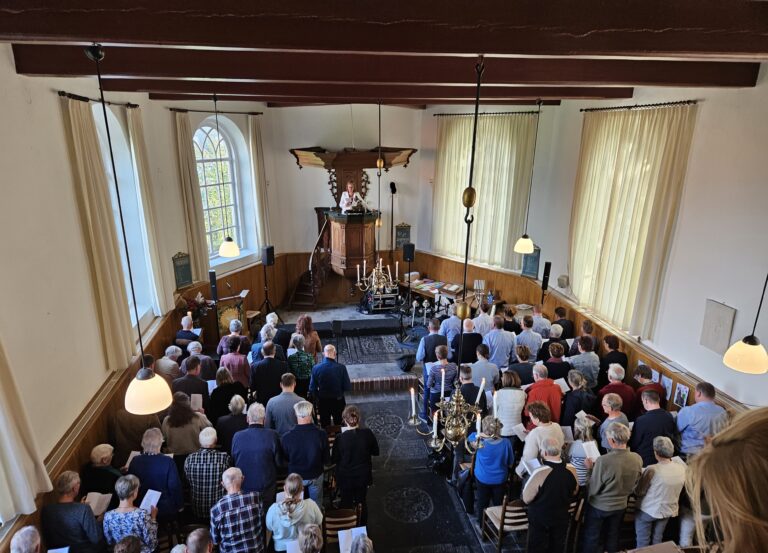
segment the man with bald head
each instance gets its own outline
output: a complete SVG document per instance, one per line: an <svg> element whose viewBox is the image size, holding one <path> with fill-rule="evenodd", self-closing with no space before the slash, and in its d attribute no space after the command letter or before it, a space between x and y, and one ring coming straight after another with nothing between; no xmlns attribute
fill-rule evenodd
<svg viewBox="0 0 768 553"><path fill-rule="evenodd" d="M309 389L310 395L318 400L318 410L322 426L325 427L331 424L331 417L336 425L342 424L342 411L346 405L344 393L351 390L351 384L346 367L336 361L337 353L334 345L329 344L324 347L324 360L313 367Z"/></svg>
<svg viewBox="0 0 768 553"><path fill-rule="evenodd" d="M476 350L478 346L482 344L483 336L475 330L474 324L473 320L466 318L463 322L463 332L456 335L451 343L452 354L450 358L454 363L461 364L474 363L478 360ZM459 350L461 350L461 358L459 361Z"/></svg>
<svg viewBox="0 0 768 553"><path fill-rule="evenodd" d="M263 511L263 498L259 492L242 492L244 477L243 472L238 468L234 467L226 470L222 475L222 485L227 494L213 506L210 513L210 539L218 546L221 553L259 552L264 550L264 544L262 527ZM199 553L205 553L204 549Z"/></svg>

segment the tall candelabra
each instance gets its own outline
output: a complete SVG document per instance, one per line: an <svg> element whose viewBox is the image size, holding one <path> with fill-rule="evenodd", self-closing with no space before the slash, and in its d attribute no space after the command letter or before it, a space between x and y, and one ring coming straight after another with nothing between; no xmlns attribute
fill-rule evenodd
<svg viewBox="0 0 768 553"><path fill-rule="evenodd" d="M365 261L364 260L362 276L360 270L360 265L357 265L357 280L356 285L358 289L364 292L383 293L397 292L398 280L392 277L389 264L386 268L386 273L384 270L381 257L378 263L368 275ZM396 262L396 268L395 275L397 276L400 262Z"/></svg>

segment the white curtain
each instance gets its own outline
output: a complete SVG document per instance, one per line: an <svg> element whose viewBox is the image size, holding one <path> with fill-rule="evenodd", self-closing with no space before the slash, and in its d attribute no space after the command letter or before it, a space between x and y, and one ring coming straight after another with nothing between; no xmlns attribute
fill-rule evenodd
<svg viewBox="0 0 768 553"><path fill-rule="evenodd" d="M135 350L135 343L128 306L118 241L107 178L92 112L89 103L71 99L63 99L69 124L71 154L76 186L76 192L81 223L88 255L106 365L109 370L124 370L129 364Z"/></svg>
<svg viewBox="0 0 768 553"><path fill-rule="evenodd" d="M177 144L177 158L184 209L187 244L193 279L198 280L203 280L207 278L209 267L209 258L205 230L204 218L193 143L193 135L188 113L184 112L174 112Z"/></svg>
<svg viewBox="0 0 768 553"><path fill-rule="evenodd" d="M35 498L38 493L46 492L52 489L50 480L38 451L25 409L18 394L3 345L0 342L0 429L0 495L0 524L4 524L20 514L32 514L36 509ZM23 366L16 369L23 370Z"/></svg>
<svg viewBox="0 0 768 553"><path fill-rule="evenodd" d="M267 185L263 151L263 141L260 123L260 116L254 115L248 115L248 134L251 163L251 171L254 188L254 202L256 213L256 225L258 244L260 248L271 243L270 230L269 232Z"/></svg>
<svg viewBox="0 0 768 553"><path fill-rule="evenodd" d="M473 182L477 192L477 199L473 210L475 218L471 231L469 262L520 270L523 256L513 253L514 244L523 232L534 156L535 140L536 114L511 114L507 115L486 115L479 118ZM433 202L432 248L435 253L463 258L466 240L465 209L462 204L462 193L468 184L473 124L473 116L441 116L439 120Z"/></svg>
<svg viewBox="0 0 768 553"><path fill-rule="evenodd" d="M162 273L162 265L157 243L157 229L154 205L151 192L152 182L148 159L142 119L142 112L140 107L127 108L127 125L134 166L134 170L137 177L139 194L142 206L139 212L142 217L142 225L145 229L146 245L150 261L154 292L153 297L153 308L155 315L161 315L173 308L172 294L166 294Z"/></svg>
<svg viewBox="0 0 768 553"><path fill-rule="evenodd" d="M669 247L681 197L695 121L696 105L686 105L652 109L591 112L584 115L579 166L576 179L571 221L570 252L570 272L573 290L580 303L590 307L600 316L632 334L651 337Z"/></svg>

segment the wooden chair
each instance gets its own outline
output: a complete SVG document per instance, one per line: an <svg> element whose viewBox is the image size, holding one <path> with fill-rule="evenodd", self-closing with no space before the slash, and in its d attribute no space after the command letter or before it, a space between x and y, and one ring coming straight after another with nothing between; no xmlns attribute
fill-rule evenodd
<svg viewBox="0 0 768 553"><path fill-rule="evenodd" d="M483 541L487 538L492 541L496 541L497 552L501 552L503 539L506 532L520 532L528 530L528 524L527 507L520 499L509 501L508 496L505 495L501 506L488 507L484 510L481 523L481 533Z"/></svg>
<svg viewBox="0 0 768 553"><path fill-rule="evenodd" d="M569 504L569 526L567 532L565 543L564 553L571 551L575 551L579 536L580 525L583 515L585 504L584 495L580 494Z"/></svg>
<svg viewBox="0 0 768 553"><path fill-rule="evenodd" d="M332 509L325 512L322 525L323 539L323 551L325 552L328 544L338 544L338 532L344 530L351 529L359 526L361 517L362 506L358 505L352 509Z"/></svg>

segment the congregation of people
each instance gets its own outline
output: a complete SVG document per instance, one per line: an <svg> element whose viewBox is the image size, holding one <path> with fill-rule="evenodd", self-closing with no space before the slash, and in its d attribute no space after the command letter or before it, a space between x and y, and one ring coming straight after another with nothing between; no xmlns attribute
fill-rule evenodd
<svg viewBox="0 0 768 553"><path fill-rule="evenodd" d="M336 361L336 349L331 343L323 347L308 315L299 318L294 334L277 327L278 319L272 312L253 343L243 335L240 320L232 320L229 335L223 336L217 346L218 368L214 357L204 355L189 317L184 317L176 341L157 362L147 354L143 362L168 382L173 392L172 405L160 415L134 415L121 408L109 419L109 442L93 447L89 463L78 472L65 470L55 481L56 501L42 507L40 522L41 533L48 550L67 547L70 553L132 552L150 553L158 549L160 535L177 536L182 525L201 527L188 535L185 548L190 553L211 551L214 546L222 553L257 553L263 551L286 551L290 541L297 541L301 553L316 553L321 550L324 513L329 509L358 509L360 526L367 524L366 494L372 482L372 457L380 453L374 432L363 426L362 414L356 405L346 405L345 394L352 389L346 367ZM34 527L25 528L14 537L13 553L38 553L41 538ZM89 493L113 494L106 511L98 515L85 500ZM358 553L372 553L371 540L359 535L352 547ZM159 492L159 501L143 503L149 491ZM187 357L182 359L181 345L186 344ZM334 498L323 490L332 489Z"/></svg>
<svg viewBox="0 0 768 553"><path fill-rule="evenodd" d="M417 350L417 360L422 362L425 392L420 417L428 423L441 399L459 391L466 402L475 403L481 384L485 392L482 404L477 402L483 417L481 431L471 433L465 440L475 444L479 434L483 444L474 454L471 465L473 514L481 524L487 507L520 498L527 506L528 523L527 552L563 552L574 503L583 497L585 504L579 551L586 553L619 551L620 529L628 506L634 509L635 544L638 548L662 542L669 520L677 519L679 531L673 538L682 546L693 545L695 524L690 500L684 489L689 463L729 420L725 410L715 402L715 388L704 381L695 386L695 403L674 413L667 410L667 392L650 367L639 363L631 372L632 379L628 379L628 360L616 336L609 335L597 341L591 321L583 321L580 336L573 336L573 324L562 307L556 310L554 323L542 316L540 305L519 321L519 332L510 330L509 315L490 317L488 305L482 304L475 319L460 320L453 310L443 322L433 319ZM463 482L456 474L467 456L463 443L454 448L452 483ZM463 348L475 346L471 356ZM461 330L471 337L464 341Z"/></svg>

